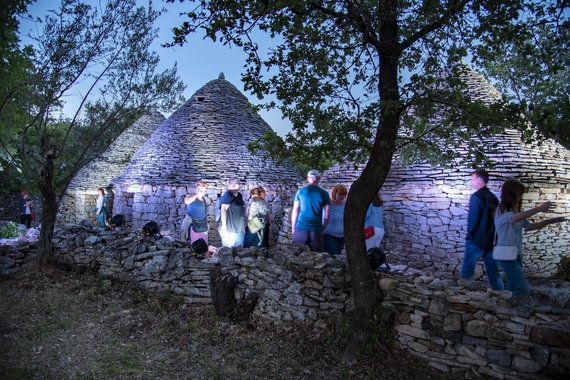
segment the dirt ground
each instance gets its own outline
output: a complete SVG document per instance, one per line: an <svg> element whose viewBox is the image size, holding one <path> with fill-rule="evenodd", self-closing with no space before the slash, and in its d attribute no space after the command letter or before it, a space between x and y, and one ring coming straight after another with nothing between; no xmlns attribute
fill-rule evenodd
<svg viewBox="0 0 570 380"><path fill-rule="evenodd" d="M211 306L188 306L180 297L170 293L147 292L91 274L74 274L57 270L41 271L36 269L0 281L0 379L40 378L86 378L243 379L266 378L293 379L342 378L433 379L444 378L440 374L396 348L388 349L395 340L380 330L375 338L376 343L365 347L356 363L348 366L340 361L341 351L348 335L347 323L340 323L325 334L318 335L293 326L278 329L249 322L234 324L218 317Z"/></svg>

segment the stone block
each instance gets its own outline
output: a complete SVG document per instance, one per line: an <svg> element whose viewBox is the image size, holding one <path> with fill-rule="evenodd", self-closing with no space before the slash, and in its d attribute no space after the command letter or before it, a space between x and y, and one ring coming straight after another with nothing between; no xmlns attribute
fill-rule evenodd
<svg viewBox="0 0 570 380"><path fill-rule="evenodd" d="M422 329L412 327L408 325L399 324L394 327L394 329L400 333L400 334L407 335L417 338L424 339L428 339L430 338L430 334L426 331Z"/></svg>
<svg viewBox="0 0 570 380"><path fill-rule="evenodd" d="M486 321L474 319L465 323L465 332L469 335L477 337L481 337L500 340L511 340L512 336L508 333L501 330L488 325Z"/></svg>
<svg viewBox="0 0 570 380"><path fill-rule="evenodd" d="M504 367L508 367L511 365L512 357L511 355L506 352L502 350L498 350L490 349L486 351L486 356L489 362L493 364L499 365Z"/></svg>
<svg viewBox="0 0 570 380"><path fill-rule="evenodd" d="M459 314L451 313L444 319L444 323L443 327L445 331L460 331L462 326L461 325L461 315Z"/></svg>
<svg viewBox="0 0 570 380"><path fill-rule="evenodd" d="M519 356L515 356L512 361L512 368L522 372L529 373L538 373L542 369L542 365L536 361L523 358Z"/></svg>

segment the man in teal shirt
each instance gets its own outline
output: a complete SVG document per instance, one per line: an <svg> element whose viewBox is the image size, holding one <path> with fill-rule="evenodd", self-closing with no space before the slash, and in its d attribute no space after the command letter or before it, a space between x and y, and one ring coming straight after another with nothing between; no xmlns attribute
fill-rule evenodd
<svg viewBox="0 0 570 380"><path fill-rule="evenodd" d="M330 198L328 192L319 187L318 183L321 178L320 173L316 170L310 170L307 175L307 179L308 185L298 190L295 196L292 214L292 239L294 244L302 244L309 245L313 251L323 251L323 233L328 223Z"/></svg>

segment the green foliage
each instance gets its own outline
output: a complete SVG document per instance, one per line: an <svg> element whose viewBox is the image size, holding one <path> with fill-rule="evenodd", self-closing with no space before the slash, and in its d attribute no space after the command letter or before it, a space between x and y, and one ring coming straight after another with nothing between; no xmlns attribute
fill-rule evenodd
<svg viewBox="0 0 570 380"><path fill-rule="evenodd" d="M531 123L524 131L524 136L529 141L546 138L555 138L563 145L570 149L570 78L570 18L563 2L546 2L541 4L529 2L522 18L508 28L500 45L480 46L476 58L488 76L496 79L498 87L511 103L517 104ZM538 130L539 134L534 133Z"/></svg>
<svg viewBox="0 0 570 380"><path fill-rule="evenodd" d="M309 166L320 166L324 163L348 159L354 162L366 162L371 151L380 149L379 134L385 133L382 115L402 115L395 148L404 163L427 160L436 163L467 163L478 166L485 161L485 152L494 149L482 143L483 139L508 127L527 130L527 124L521 116L521 105L502 98L491 104L471 98L463 81L465 74L463 63L464 58L481 55L483 50L494 51L501 49L502 41L519 39L512 25L524 29L528 25L518 19L520 14L536 14L553 4L523 1L505 2L486 1L450 3L399 1L396 10L400 45L389 46L383 45L387 30L383 28L382 14L393 10L380 1L346 2L240 0L231 2L220 0L199 3L188 14L188 20L175 30L174 43L184 44L187 33L200 32L215 41L239 46L248 54L246 70L243 75L244 86L260 98L275 95L281 103L266 103L267 108L278 107L293 124L293 132L283 139L268 135L252 145L252 149ZM398 83L380 83L381 69L392 56L397 56ZM255 41L253 32L264 32L274 38L275 45L268 49L261 48ZM387 85L398 94L397 101L384 99L382 88Z"/></svg>
<svg viewBox="0 0 570 380"><path fill-rule="evenodd" d="M3 225L0 229L0 238L15 238L19 236L20 236L20 234L16 223L12 221L10 221Z"/></svg>
<svg viewBox="0 0 570 380"><path fill-rule="evenodd" d="M557 278L567 281L570 281L570 257L568 256L560 256L560 261L558 265L557 271L554 277Z"/></svg>
<svg viewBox="0 0 570 380"><path fill-rule="evenodd" d="M16 16L25 10L28 1L10 1L19 4L7 10L6 18L11 21L12 43L0 46L12 60L0 62L0 169L9 174L9 178L19 177L22 183L36 183L43 194L52 190L61 195L73 176L81 167L104 151L113 139L142 114L152 109L170 110L182 101L181 93L184 87L176 75L176 67L158 72L158 55L149 48L157 35L153 25L160 13L150 7L138 7L134 0L111 0L98 5L90 5L79 0L61 0L60 6L36 22L42 31L34 38L33 46L21 47L18 38ZM67 98L74 98L78 106L65 117L60 115Z"/></svg>

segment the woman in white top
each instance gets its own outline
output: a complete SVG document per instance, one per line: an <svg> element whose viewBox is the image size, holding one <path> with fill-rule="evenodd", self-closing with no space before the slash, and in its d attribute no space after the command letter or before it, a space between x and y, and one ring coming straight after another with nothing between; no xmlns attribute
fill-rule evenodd
<svg viewBox="0 0 570 380"><path fill-rule="evenodd" d="M521 182L511 179L504 182L501 188L501 200L494 218L496 235L495 242L495 247L516 247L517 255L514 260L496 260L505 272L507 279L507 290L511 291L514 296L523 296L529 294L531 290L523 270L522 251L522 238L523 228L528 231L537 230L542 228L550 224L557 223L564 221L565 217L558 217L547 219L534 223L528 220L528 218L540 212L546 212L552 210L554 206L551 202L545 202L536 207L526 211L522 211L522 198L525 191L524 185ZM494 248L494 251L499 251L499 248ZM494 258L498 253L494 252Z"/></svg>
<svg viewBox="0 0 570 380"><path fill-rule="evenodd" d="M373 235L365 239L366 247L367 251L371 249L380 247L381 242L384 236L385 232L383 220L383 201L380 192L378 192L372 201L367 211L365 222L365 229L372 229Z"/></svg>

